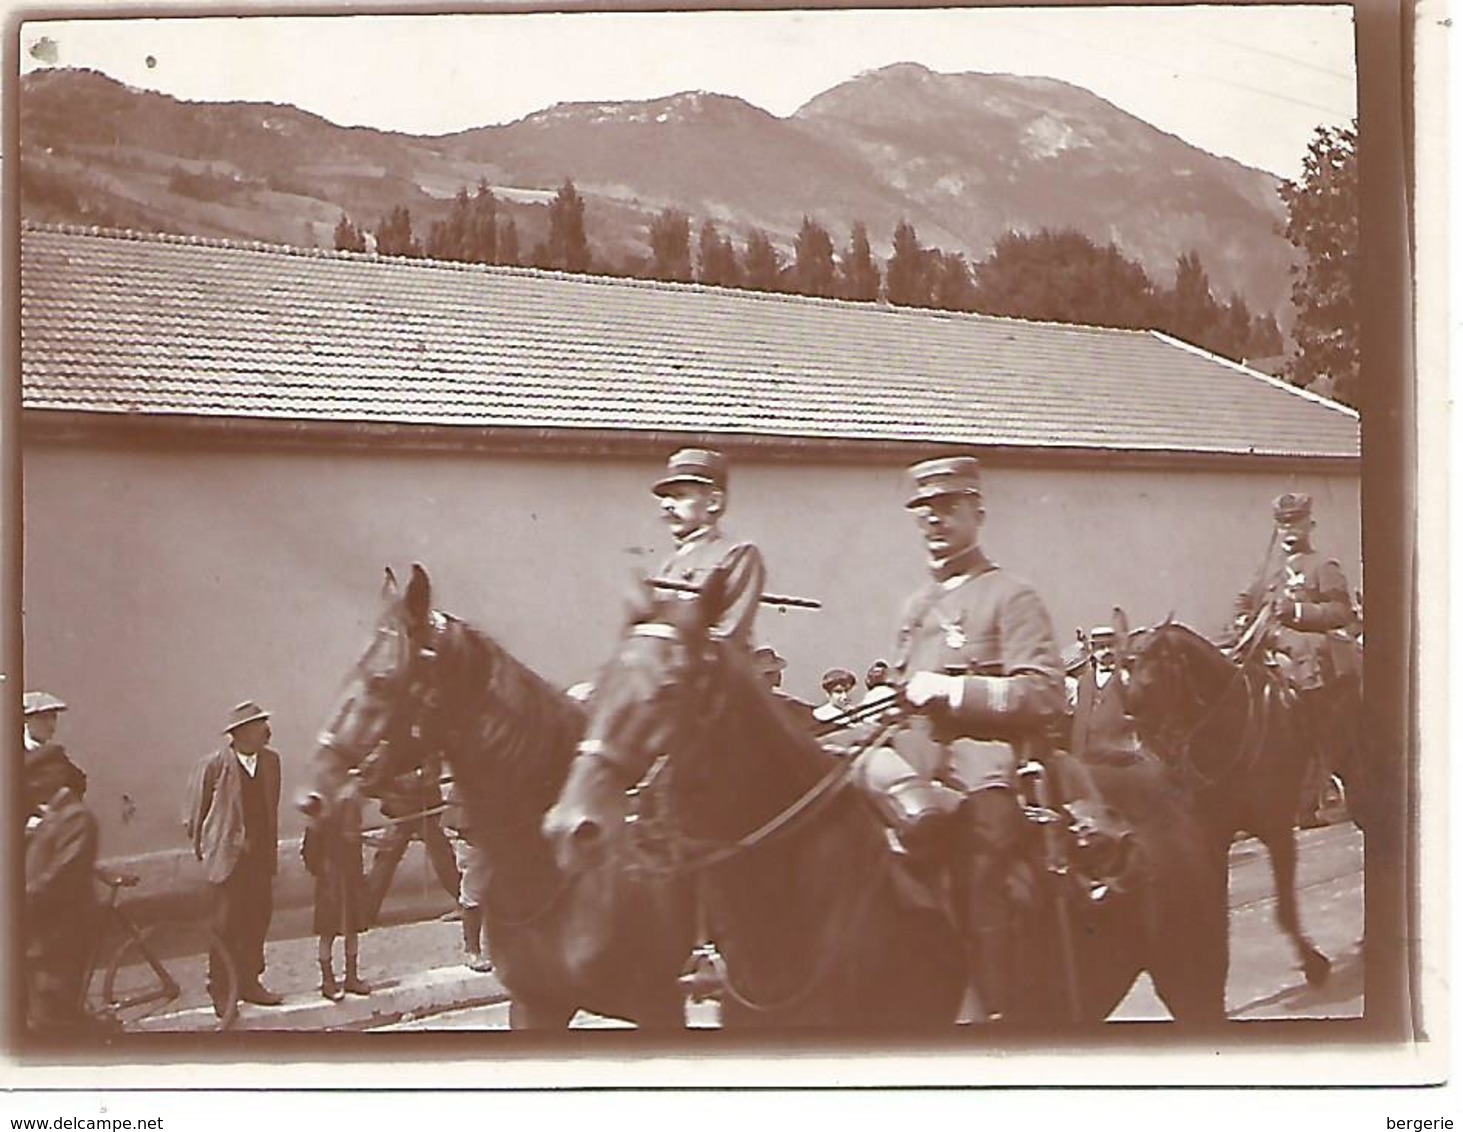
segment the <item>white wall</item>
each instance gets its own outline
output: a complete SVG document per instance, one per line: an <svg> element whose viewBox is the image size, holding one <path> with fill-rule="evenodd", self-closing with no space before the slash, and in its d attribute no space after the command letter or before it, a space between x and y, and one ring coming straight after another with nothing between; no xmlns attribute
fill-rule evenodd
<svg viewBox="0 0 1463 1132"><path fill-rule="evenodd" d="M252 697L274 711L275 745L286 758L285 792L291 795L339 681L367 641L384 566L422 561L434 578L438 606L480 625L549 679L565 685L592 675L615 641L628 582L656 565L670 546L648 487L661 465L654 459L536 459L372 451L337 454L275 451L96 449L32 444L24 455L26 686L52 689L71 704L59 736L89 773L106 856L182 845L177 817L190 765L219 741L219 728L231 704ZM1267 546L1270 498L1287 489L1314 493L1320 548L1338 557L1358 586L1359 515L1356 477L1200 472L988 468L986 548L998 562L1030 579L1046 597L1062 644L1122 603L1136 625L1174 613L1210 633L1218 630ZM823 600L822 612L764 612L759 634L789 659L788 690L816 701L821 670L836 663L861 671L875 656L891 654L897 611L923 575L919 540L903 502L902 463L835 465L742 460L734 468L728 530L759 541L770 564L769 589ZM287 805L283 832L298 828ZM136 808L125 821L124 792Z"/></svg>

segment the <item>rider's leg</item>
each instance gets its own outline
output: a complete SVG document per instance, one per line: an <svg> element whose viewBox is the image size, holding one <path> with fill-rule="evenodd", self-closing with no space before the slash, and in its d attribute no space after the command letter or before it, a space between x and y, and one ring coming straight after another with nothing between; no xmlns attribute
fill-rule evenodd
<svg viewBox="0 0 1463 1132"><path fill-rule="evenodd" d="M973 793L962 806L960 823L965 840L952 865L972 983L986 1014L992 1017L1010 1015L1015 976L1015 916L1009 890L1009 881L1022 819L1015 791L1005 786L988 786Z"/></svg>

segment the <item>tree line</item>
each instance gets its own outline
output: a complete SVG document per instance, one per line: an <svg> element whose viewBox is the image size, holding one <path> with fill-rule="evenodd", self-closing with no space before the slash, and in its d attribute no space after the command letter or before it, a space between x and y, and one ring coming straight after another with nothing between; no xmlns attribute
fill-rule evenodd
<svg viewBox="0 0 1463 1132"><path fill-rule="evenodd" d="M739 242L709 218L696 223L685 210L669 206L650 218L643 248L614 263L593 252L587 236L584 199L568 178L547 205L546 235L523 250L517 226L485 182L458 191L444 219L433 222L422 240L413 233L409 210L398 206L380 218L370 233L377 253L634 277L1079 324L1162 331L1220 355L1244 362L1278 356L1286 346L1273 313L1252 311L1237 291L1218 298L1198 251L1188 250L1176 260L1173 285L1162 286L1112 242L1102 246L1074 229L1005 233L985 258L970 263L963 254L925 245L907 219L895 226L886 262L873 255L866 224L855 221L841 245L819 220L805 215L789 256L760 228L750 228ZM1322 381L1321 391L1353 404L1356 393L1354 338L1324 324L1348 318L1355 228L1333 223L1333 214L1346 212L1348 176L1354 181L1354 131L1317 131L1302 180L1281 186L1290 218L1285 235L1303 254L1292 291L1300 321L1283 374L1298 385ZM334 239L339 249L366 251L368 232L342 213Z"/></svg>

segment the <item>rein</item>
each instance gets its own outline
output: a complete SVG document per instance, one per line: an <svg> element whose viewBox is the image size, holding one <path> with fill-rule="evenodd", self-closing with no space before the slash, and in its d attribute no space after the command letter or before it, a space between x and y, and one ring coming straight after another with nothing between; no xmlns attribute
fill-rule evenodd
<svg viewBox="0 0 1463 1132"><path fill-rule="evenodd" d="M757 1002L737 987L725 960L715 945L697 949L709 959L723 988L740 1006L758 1013L783 1012L801 1004L824 980L838 951L835 947L824 947L812 972L800 988L777 1002ZM872 907L874 896L892 865L892 855L881 851L877 856L877 872L862 883L859 901L849 910L846 921L835 938L845 938L853 935ZM696 888L697 915L701 939L709 938L705 929L703 892L699 883Z"/></svg>
<svg viewBox="0 0 1463 1132"><path fill-rule="evenodd" d="M1248 768L1258 759L1269 733L1271 694L1272 689L1267 685L1255 690L1256 674L1250 670L1246 661L1230 661L1236 666L1224 688L1203 708L1202 715L1171 745L1178 756L1181 770L1202 787L1214 787L1227 778ZM1219 718L1219 712L1232 693L1242 683L1245 694L1245 721L1236 757L1226 767L1214 774L1205 773L1195 762L1192 755L1194 745L1202 732ZM1182 678L1193 688L1187 663L1181 662ZM1264 701L1259 709L1257 718L1257 700Z"/></svg>

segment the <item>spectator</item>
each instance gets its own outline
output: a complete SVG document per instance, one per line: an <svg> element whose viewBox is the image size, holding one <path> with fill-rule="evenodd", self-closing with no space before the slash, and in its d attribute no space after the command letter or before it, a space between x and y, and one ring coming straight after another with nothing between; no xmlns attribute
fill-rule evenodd
<svg viewBox="0 0 1463 1132"><path fill-rule="evenodd" d="M279 754L267 746L271 733L268 713L255 702L245 701L232 709L225 728L229 742L200 761L191 780L185 822L187 834L212 888L214 926L227 945L236 969L239 996L243 1001L266 1006L280 1005L283 998L260 982L265 966L265 941L272 916L272 884L277 869L278 813L281 768ZM209 987L216 1011L221 1017L232 1004L221 1001L221 988L214 978L217 963L211 955Z"/></svg>
<svg viewBox="0 0 1463 1132"><path fill-rule="evenodd" d="M345 994L370 995L371 987L359 977L359 934L368 927L365 915L365 890L362 854L362 805L357 778L351 777L327 817L309 826L301 843L301 853L306 869L315 879L313 927L319 938L319 958L322 996L332 1001L341 1001ZM334 941L337 935L344 937L344 981L337 983L333 963Z"/></svg>

